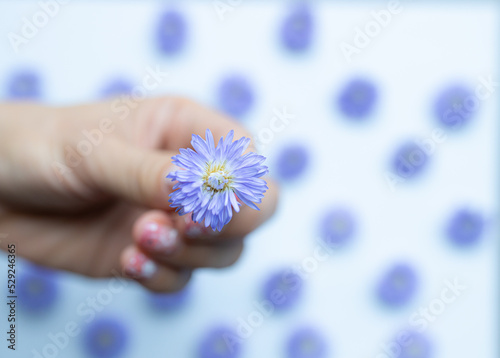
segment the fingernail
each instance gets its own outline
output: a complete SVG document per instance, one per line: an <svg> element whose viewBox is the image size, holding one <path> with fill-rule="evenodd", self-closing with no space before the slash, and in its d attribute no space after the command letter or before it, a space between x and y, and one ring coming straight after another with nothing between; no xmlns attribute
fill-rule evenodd
<svg viewBox="0 0 500 358"><path fill-rule="evenodd" d="M178 231L165 225L161 225L155 222L150 222L145 225L142 234L140 238L140 245L151 251L167 254L172 253L177 248L178 242Z"/></svg>
<svg viewBox="0 0 500 358"><path fill-rule="evenodd" d="M144 279L151 278L157 270L157 265L143 254L138 252L130 257L124 268L125 274L132 278L137 279Z"/></svg>
<svg viewBox="0 0 500 358"><path fill-rule="evenodd" d="M210 227L205 227L202 223L196 222L193 221L190 215L186 215L188 216L185 216L186 228L186 236L192 238L196 238L204 236L212 236L216 235L216 231L215 233Z"/></svg>

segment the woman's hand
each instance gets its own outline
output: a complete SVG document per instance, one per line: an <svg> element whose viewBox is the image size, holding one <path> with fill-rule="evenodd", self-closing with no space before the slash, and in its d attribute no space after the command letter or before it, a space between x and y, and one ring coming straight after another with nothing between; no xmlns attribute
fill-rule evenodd
<svg viewBox="0 0 500 358"><path fill-rule="evenodd" d="M180 217L169 207L168 196L174 184L164 177L173 169L171 158L181 148L190 147L191 134L203 135L208 127L217 139L234 129L236 138L249 135L237 122L186 99L176 98L157 98L134 102L129 98L123 97L105 102L74 107L54 108L31 104L0 104L0 131L2 139L0 146L0 232L9 233L9 243L15 243L18 254L38 264L71 271L94 277L112 276L117 271L135 279L151 290L168 292L180 289L188 282L193 269L203 267L226 267L235 262L243 251L243 237L264 222L274 212L277 199L277 187L267 178L269 189L260 206L261 211L255 211L245 206L221 232L217 234L190 220L188 215ZM8 242L1 242L0 247L5 250Z"/></svg>

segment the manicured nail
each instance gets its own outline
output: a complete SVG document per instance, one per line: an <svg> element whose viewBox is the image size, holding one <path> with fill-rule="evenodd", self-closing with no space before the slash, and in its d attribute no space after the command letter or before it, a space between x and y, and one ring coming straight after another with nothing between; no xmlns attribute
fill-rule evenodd
<svg viewBox="0 0 500 358"><path fill-rule="evenodd" d="M213 231L210 227L205 227L203 223L195 222L192 220L190 215L186 215L188 216L185 216L186 228L186 236L192 238L196 238L204 236L215 236L217 233Z"/></svg>
<svg viewBox="0 0 500 358"><path fill-rule="evenodd" d="M150 222L145 225L142 234L140 238L140 244L148 250L160 253L168 254L173 252L177 247L179 241L178 238L178 231L165 225L161 225L155 222Z"/></svg>
<svg viewBox="0 0 500 358"><path fill-rule="evenodd" d="M139 279L144 279L151 278L157 270L157 265L143 254L138 252L130 257L124 268L124 273L132 278Z"/></svg>

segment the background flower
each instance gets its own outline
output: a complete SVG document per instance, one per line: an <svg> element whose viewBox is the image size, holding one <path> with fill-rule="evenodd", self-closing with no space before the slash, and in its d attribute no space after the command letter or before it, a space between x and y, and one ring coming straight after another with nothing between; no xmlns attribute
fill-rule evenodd
<svg viewBox="0 0 500 358"><path fill-rule="evenodd" d="M483 218L480 213L479 213L467 208L463 208L456 211L449 221L447 228L447 234L449 241L458 246L463 247L473 246L479 242L483 233L485 223Z"/></svg>
<svg viewBox="0 0 500 358"><path fill-rule="evenodd" d="M417 287L417 277L416 273L412 267L405 263L397 263L385 273L378 286L377 295L381 302L389 306L398 307L407 303L410 299L414 297Z"/></svg>
<svg viewBox="0 0 500 358"><path fill-rule="evenodd" d="M434 106L434 113L439 124L448 129L458 129L467 125L474 115L478 108L478 100L471 90L465 86L460 84L453 84L442 90L442 92L437 97Z"/></svg>
<svg viewBox="0 0 500 358"><path fill-rule="evenodd" d="M346 117L354 119L364 119L372 112L378 96L376 88L374 84L368 80L361 78L354 78L345 85L338 99L338 105L340 110Z"/></svg>
<svg viewBox="0 0 500 358"><path fill-rule="evenodd" d="M121 356L127 348L129 337L128 328L121 320L110 317L100 317L90 322L85 328L83 337L85 349L89 355L89 356L99 358L111 358Z"/></svg>
<svg viewBox="0 0 500 358"><path fill-rule="evenodd" d="M250 83L246 78L240 75L231 75L222 80L218 88L217 95L218 107L224 112L236 118L240 118L247 114L254 104L255 100L254 92Z"/></svg>
<svg viewBox="0 0 500 358"><path fill-rule="evenodd" d="M271 302L277 311L286 311L295 306L302 296L303 286L303 279L296 273L286 269L275 272L273 272L264 284L263 289L263 296L267 301Z"/></svg>
<svg viewBox="0 0 500 358"><path fill-rule="evenodd" d="M180 12L173 10L168 10L162 14L157 25L156 34L157 46L162 53L168 55L173 55L179 53L184 48L187 36L187 26L184 17Z"/></svg>
<svg viewBox="0 0 500 358"><path fill-rule="evenodd" d="M310 160L310 154L308 148L302 144L296 143L289 144L280 149L274 165L274 171L278 180L281 182L285 182L292 181L300 177L308 168Z"/></svg>
<svg viewBox="0 0 500 358"><path fill-rule="evenodd" d="M235 358L240 357L242 348L241 339L233 329L229 327L220 325L222 326L215 326L208 331L201 341L198 348L198 358Z"/></svg>
<svg viewBox="0 0 500 358"><path fill-rule="evenodd" d="M39 75L36 71L29 69L24 70L20 70L13 73L8 81L7 86L7 97L10 99L29 100L33 100L41 98L41 80Z"/></svg>
<svg viewBox="0 0 500 358"><path fill-rule="evenodd" d="M123 78L117 78L113 79L106 84L101 93L101 98L109 98L114 97L120 95L130 95L132 91L133 87L130 81Z"/></svg>
<svg viewBox="0 0 500 358"><path fill-rule="evenodd" d="M318 331L310 327L301 327L293 332L287 343L287 358L322 358L327 357L327 341L320 335Z"/></svg>
<svg viewBox="0 0 500 358"><path fill-rule="evenodd" d="M30 313L39 313L49 311L57 302L60 296L60 289L57 277L57 273L51 270L41 267L33 265L29 265L17 271L19 272L17 279L17 292L20 307Z"/></svg>
<svg viewBox="0 0 500 358"><path fill-rule="evenodd" d="M301 52L306 50L311 46L313 31L313 18L310 10L304 2L291 6L290 13L285 18L281 26L281 40L285 48L293 52Z"/></svg>

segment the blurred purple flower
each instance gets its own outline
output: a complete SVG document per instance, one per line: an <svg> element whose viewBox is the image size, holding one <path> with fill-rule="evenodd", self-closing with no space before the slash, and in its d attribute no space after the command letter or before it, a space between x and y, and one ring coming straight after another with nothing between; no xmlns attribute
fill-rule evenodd
<svg viewBox="0 0 500 358"><path fill-rule="evenodd" d="M238 118L243 117L252 107L255 101L252 87L246 78L239 75L233 75L223 79L219 86L217 95L219 108L228 115Z"/></svg>
<svg viewBox="0 0 500 358"><path fill-rule="evenodd" d="M182 14L174 10L169 10L162 14L159 21L156 34L157 44L160 51L165 54L172 55L179 53L185 45L187 34L187 28L185 20Z"/></svg>
<svg viewBox="0 0 500 358"><path fill-rule="evenodd" d="M447 228L447 234L450 241L456 245L462 247L471 246L478 243L483 233L485 224L483 217L478 213L466 208L458 210L449 221Z"/></svg>
<svg viewBox="0 0 500 358"><path fill-rule="evenodd" d="M173 293L149 293L149 301L152 307L160 311L166 311L177 310L181 308L185 304L188 299L190 295L190 286L187 287L177 292Z"/></svg>
<svg viewBox="0 0 500 358"><path fill-rule="evenodd" d="M101 98L109 98L114 97L120 95L127 95L131 94L133 86L130 82L124 79L120 78L115 78L106 85L101 92Z"/></svg>
<svg viewBox="0 0 500 358"><path fill-rule="evenodd" d="M412 267L404 263L396 263L389 271L385 273L382 279L378 285L377 294L381 302L392 307L398 307L407 303L416 293L418 281L416 273Z"/></svg>
<svg viewBox="0 0 500 358"><path fill-rule="evenodd" d="M308 6L304 3L300 3L293 6L291 10L282 23L280 35L283 45L289 50L295 52L301 52L306 50L311 46L313 31L313 20L311 12Z"/></svg>
<svg viewBox="0 0 500 358"><path fill-rule="evenodd" d="M355 222L354 218L350 212L341 208L335 208L326 212L323 217L320 228L322 238L324 242L334 247L342 246L348 242L354 234L355 230Z"/></svg>
<svg viewBox="0 0 500 358"><path fill-rule="evenodd" d="M41 98L41 81L38 73L32 70L24 70L13 73L7 83L7 98L13 100L33 100Z"/></svg>
<svg viewBox="0 0 500 358"><path fill-rule="evenodd" d="M408 142L401 146L396 153L393 159L392 163L394 172L398 175L403 178L408 179L415 177L423 172L428 163L429 159L427 155L417 144L412 142Z"/></svg>
<svg viewBox="0 0 500 358"><path fill-rule="evenodd" d="M240 356L242 348L241 340L235 331L231 328L224 326L218 326L211 329L202 340L198 349L198 358L236 358Z"/></svg>
<svg viewBox="0 0 500 358"><path fill-rule="evenodd" d="M310 156L307 147L301 144L292 144L286 146L281 149L276 161L274 171L277 175L277 179L283 182L291 181L297 178L305 171L309 164L309 158Z"/></svg>
<svg viewBox="0 0 500 358"><path fill-rule="evenodd" d="M84 349L90 356L100 358L109 358L118 357L124 353L128 345L129 336L128 327L121 321L114 318L107 317L105 318L97 318L84 328Z"/></svg>
<svg viewBox="0 0 500 358"><path fill-rule="evenodd" d="M263 289L263 297L268 301L273 304L275 309L278 311L285 311L293 307L299 300L302 294L303 288L303 279L296 273L290 270L281 270L272 274L265 283Z"/></svg>
<svg viewBox="0 0 500 358"><path fill-rule="evenodd" d="M322 358L327 356L327 342L316 330L309 327L304 327L295 331L290 338L287 345L287 358Z"/></svg>
<svg viewBox="0 0 500 358"><path fill-rule="evenodd" d="M444 89L437 98L434 104L434 110L436 118L441 125L450 129L457 129L467 124L478 109L478 100L468 88L462 85L454 84Z"/></svg>
<svg viewBox="0 0 500 358"><path fill-rule="evenodd" d="M359 78L354 78L345 85L338 99L338 105L341 112L346 116L353 119L363 119L371 113L378 97L376 88L373 83L365 79Z"/></svg>
<svg viewBox="0 0 500 358"><path fill-rule="evenodd" d="M430 358L433 356L432 351L432 346L430 340L424 335L420 333L413 331L408 332L407 340L405 339L406 344L401 344L401 351L398 357L401 358Z"/></svg>
<svg viewBox="0 0 500 358"><path fill-rule="evenodd" d="M60 294L59 285L57 278L57 274L53 271L33 265L21 270L20 271L17 278L17 284L16 288L20 307L25 310L33 313L44 312L48 310L54 306L59 298Z"/></svg>
<svg viewBox="0 0 500 358"><path fill-rule="evenodd" d="M205 227L211 226L211 229L220 231L231 219L233 214L232 209L239 213L239 200L255 210L260 210L254 203L260 203L267 188L265 180L259 179L269 171L263 163L266 158L252 152L242 155L250 143L250 139L244 137L233 142L234 131L230 131L225 139L221 137L216 148L211 131L207 128L205 140L199 136L193 134L191 143L194 149L180 149L180 154L173 157L173 163L186 170L179 170L169 174L168 178L179 182L174 185L174 190L170 195L171 207L176 208L180 215L192 212L192 221L197 222L204 221Z"/></svg>

